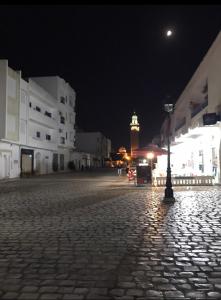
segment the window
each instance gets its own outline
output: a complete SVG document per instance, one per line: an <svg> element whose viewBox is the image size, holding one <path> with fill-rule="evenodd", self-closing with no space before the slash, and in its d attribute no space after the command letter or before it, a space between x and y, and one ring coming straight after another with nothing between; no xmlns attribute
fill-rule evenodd
<svg viewBox="0 0 221 300"><path fill-rule="evenodd" d="M39 138L40 138L40 132L38 130L36 133L36 137Z"/></svg>
<svg viewBox="0 0 221 300"><path fill-rule="evenodd" d="M29 103L29 107L31 108L32 107L32 103L30 101Z"/></svg>
<svg viewBox="0 0 221 300"><path fill-rule="evenodd" d="M51 140L51 135L46 134L46 140Z"/></svg>
<svg viewBox="0 0 221 300"><path fill-rule="evenodd" d="M36 111L41 112L41 108L37 106L36 107Z"/></svg>
<svg viewBox="0 0 221 300"><path fill-rule="evenodd" d="M45 115L51 118L52 116L52 114L50 112L46 111L45 110Z"/></svg>
<svg viewBox="0 0 221 300"><path fill-rule="evenodd" d="M62 115L60 118L60 123L65 124L65 119Z"/></svg>
<svg viewBox="0 0 221 300"><path fill-rule="evenodd" d="M59 133L62 133L63 131L60 127L59 129Z"/></svg>
<svg viewBox="0 0 221 300"><path fill-rule="evenodd" d="M65 144L65 138L63 137L60 138L60 143L63 144Z"/></svg>
<svg viewBox="0 0 221 300"><path fill-rule="evenodd" d="M65 99L62 95L60 98L60 102L63 104L65 104Z"/></svg>

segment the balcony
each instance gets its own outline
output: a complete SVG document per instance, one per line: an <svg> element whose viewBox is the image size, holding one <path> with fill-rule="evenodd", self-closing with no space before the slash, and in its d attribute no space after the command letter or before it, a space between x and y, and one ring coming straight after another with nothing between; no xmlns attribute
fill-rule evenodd
<svg viewBox="0 0 221 300"><path fill-rule="evenodd" d="M191 118L192 118L198 114L200 112L206 107L208 106L208 98L206 98L202 103L198 103L196 106L192 107L191 112Z"/></svg>
<svg viewBox="0 0 221 300"><path fill-rule="evenodd" d="M45 125L43 126L54 129L57 127L57 123L55 119L43 114L43 113L40 112L32 109L29 109L29 119L41 125Z"/></svg>
<svg viewBox="0 0 221 300"><path fill-rule="evenodd" d="M39 148L41 148L51 150L56 150L57 148L57 141L56 136L51 137L51 140L48 140L44 137L38 138L35 136L30 136L28 146Z"/></svg>

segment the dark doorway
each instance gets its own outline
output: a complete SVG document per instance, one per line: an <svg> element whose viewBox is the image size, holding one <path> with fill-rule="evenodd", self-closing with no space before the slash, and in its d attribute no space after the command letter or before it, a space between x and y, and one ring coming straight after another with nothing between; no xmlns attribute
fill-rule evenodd
<svg viewBox="0 0 221 300"><path fill-rule="evenodd" d="M21 176L26 176L31 175L33 174L34 158L34 150L26 149L21 149Z"/></svg>
<svg viewBox="0 0 221 300"><path fill-rule="evenodd" d="M53 155L53 159L52 166L53 171L56 171L54 172L58 171L58 154L54 153Z"/></svg>
<svg viewBox="0 0 221 300"><path fill-rule="evenodd" d="M64 154L60 154L60 170L64 170Z"/></svg>

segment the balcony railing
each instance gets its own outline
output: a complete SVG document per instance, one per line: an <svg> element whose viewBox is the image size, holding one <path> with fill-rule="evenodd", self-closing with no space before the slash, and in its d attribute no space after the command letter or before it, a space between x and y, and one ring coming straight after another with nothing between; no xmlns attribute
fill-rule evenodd
<svg viewBox="0 0 221 300"><path fill-rule="evenodd" d="M29 112L29 119L37 123L53 129L56 128L57 124L56 119L52 117L48 117L48 116L35 110L30 109Z"/></svg>
<svg viewBox="0 0 221 300"><path fill-rule="evenodd" d="M192 108L191 113L191 118L192 118L205 108L207 105L208 107L208 99L205 99L204 102L201 103L196 106L197 107Z"/></svg>
<svg viewBox="0 0 221 300"><path fill-rule="evenodd" d="M197 186L206 186L213 185L214 183L214 177L212 176L181 176L173 177L173 175L171 179L173 187L174 186L190 186L188 185ZM155 186L165 186L166 184L166 177L155 177L152 184Z"/></svg>

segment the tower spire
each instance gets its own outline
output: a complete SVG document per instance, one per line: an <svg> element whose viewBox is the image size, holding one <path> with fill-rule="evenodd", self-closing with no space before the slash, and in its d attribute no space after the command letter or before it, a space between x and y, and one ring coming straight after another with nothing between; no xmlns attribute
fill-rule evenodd
<svg viewBox="0 0 221 300"><path fill-rule="evenodd" d="M137 149L138 147L139 149L139 132L140 128L137 115L136 116L135 110L132 116L132 120L130 124L130 127L131 131L130 129L131 143L131 156L133 156L133 150Z"/></svg>
<svg viewBox="0 0 221 300"><path fill-rule="evenodd" d="M132 116L132 120L130 124L131 128L131 132L133 130L139 131L139 127L138 118L135 112L135 110Z"/></svg>

